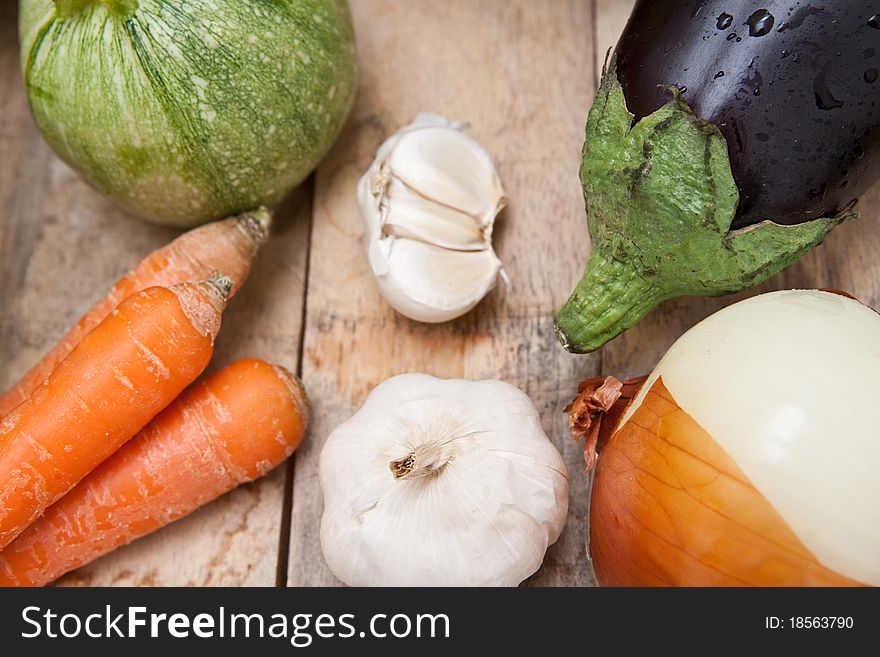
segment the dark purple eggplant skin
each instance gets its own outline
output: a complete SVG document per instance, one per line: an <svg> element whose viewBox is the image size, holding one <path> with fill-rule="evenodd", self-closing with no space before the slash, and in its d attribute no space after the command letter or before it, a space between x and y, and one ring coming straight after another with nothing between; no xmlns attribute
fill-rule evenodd
<svg viewBox="0 0 880 657"><path fill-rule="evenodd" d="M880 15L880 3L876 0L773 1L749 2L738 0L638 0L616 48L616 69L629 109L638 119L648 115L670 100L670 92L657 85L673 85L684 91L684 99L698 116L715 124L726 138L733 176L741 196L732 229L768 220L784 224L795 224L834 214L852 205L880 174Z"/></svg>

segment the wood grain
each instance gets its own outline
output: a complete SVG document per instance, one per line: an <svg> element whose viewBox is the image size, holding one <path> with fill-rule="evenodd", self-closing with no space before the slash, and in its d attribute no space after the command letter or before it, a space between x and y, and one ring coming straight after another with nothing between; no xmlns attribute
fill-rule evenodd
<svg viewBox="0 0 880 657"><path fill-rule="evenodd" d="M128 216L86 185L51 153L30 118L18 66L15 3L0 3L0 150L5 164L0 169L0 366L0 387L5 388L27 370L112 283L147 253L174 238L176 231L146 224ZM62 579L62 585L271 585L275 584L285 479L283 467L265 479L237 490L189 517ZM310 184L282 205L270 242L264 247L249 281L228 308L211 368L215 369L245 355L265 358L297 370L309 219L311 208Z"/></svg>
<svg viewBox="0 0 880 657"><path fill-rule="evenodd" d="M322 504L317 478L318 456L323 441L333 428L352 414L373 387L393 374L416 370L444 377L499 378L524 388L542 413L545 430L564 453L571 481L571 506L566 530L530 583L537 585L584 585L592 582L584 548L587 488L579 448L569 439L561 409L579 379L596 371L597 358L572 358L557 346L552 327L553 309L563 301L580 272L587 247L581 190L577 178L585 112L594 90L591 4L578 1L445 2L427 3L388 0L353 3L362 79L355 112L342 139L317 173L302 375L312 398L315 421L309 444L296 454L288 578L289 585L338 585L324 563L318 539ZM493 155L511 202L496 224L496 248L514 284L509 294L499 289L461 320L439 326L419 325L396 314L380 297L368 272L354 187L383 139L426 109L471 124L471 133Z"/></svg>
<svg viewBox="0 0 880 657"><path fill-rule="evenodd" d="M552 315L580 276L589 245L578 173L586 112L592 100L605 51L615 43L632 7L632 0L492 0L412 3L405 0L352 0L362 77L357 106L340 141L312 180L281 206L271 240L264 248L249 281L227 311L212 370L240 356L265 357L297 371L302 340L302 371L313 405L313 430L293 461L290 506L285 508L285 469L238 490L185 519L64 578L62 584L199 585L272 585L279 565L289 585L338 585L324 564L318 534L322 506L316 471L320 448L329 431L352 414L375 385L397 372L422 371L445 377L500 378L524 388L541 411L545 429L564 454L571 479L571 507L566 531L530 585L588 585L594 582L585 553L588 478L583 475L580 449L570 439L560 410L582 378L601 371L624 376L647 372L681 332L719 308L754 293L785 287L839 287L875 306L880 305L880 280L872 274L880 255L880 186L861 199L862 219L838 227L820 248L755 290L719 299L687 297L664 303L634 328L591 357L564 354L552 333ZM472 123L471 132L494 156L511 202L496 227L496 246L514 285L509 292L498 289L465 318L442 326L423 326L400 317L379 297L367 268L354 186L383 139L424 109ZM0 388L10 384L40 356L113 280L148 252L171 239L176 232L136 221L94 192L50 152L30 119L18 69L15 2L0 4L0 205Z"/></svg>
<svg viewBox="0 0 880 657"><path fill-rule="evenodd" d="M607 345L602 351L603 373L619 376L632 376L648 373L676 339L694 324L723 307L745 298L773 290L791 288L837 288L848 291L872 307L880 307L880 279L872 273L880 259L880 185L876 185L859 200L861 219L838 226L821 246L809 253L792 266L753 289L723 297L683 297L665 302L650 313L637 325ZM597 49L600 55L595 74L600 75L604 53L615 44L625 25L635 0L597 0Z"/></svg>

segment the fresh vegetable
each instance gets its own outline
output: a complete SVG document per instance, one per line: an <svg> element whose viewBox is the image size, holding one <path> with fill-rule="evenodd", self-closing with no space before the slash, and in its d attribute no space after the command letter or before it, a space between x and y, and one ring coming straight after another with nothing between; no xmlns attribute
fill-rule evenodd
<svg viewBox="0 0 880 657"><path fill-rule="evenodd" d="M763 281L821 242L833 227L854 214L855 201L880 172L880 105L876 105L876 76L865 75L876 62L879 32L869 21L878 8L865 1L813 4L782 0L763 10L755 3L739 1L639 0L607 67L587 123L581 176L587 207L592 250L583 278L556 317L557 334L570 352L591 352L640 320L656 303L682 294L717 295L744 289Z"/></svg>
<svg viewBox="0 0 880 657"><path fill-rule="evenodd" d="M146 257L133 269L120 278L105 296L93 305L79 321L45 357L27 372L19 382L0 396L0 418L26 399L86 335L110 314L120 302L135 292L154 286L171 286L182 282L206 279L215 271L221 271L231 278L233 284L228 297L233 296L247 277L256 251L267 235L271 217L267 210L262 208L191 230Z"/></svg>
<svg viewBox="0 0 880 657"><path fill-rule="evenodd" d="M77 345L38 389L28 399L0 421L0 550L71 488L147 424L149 420L174 400L207 366L232 280L216 275L207 281L180 284L171 288L153 287L128 297Z"/></svg>
<svg viewBox="0 0 880 657"><path fill-rule="evenodd" d="M352 23L345 0L187 0L20 0L21 62L30 105L39 128L58 155L96 187L133 213L158 223L188 227L262 205L272 205L309 174L333 143L352 104L356 87Z"/></svg>
<svg viewBox="0 0 880 657"><path fill-rule="evenodd" d="M298 381L285 370L259 360L244 359L236 362L203 381L193 385L128 443L98 467L0 553L0 586L39 586L186 515L242 483L261 477L288 457L303 439L308 417L306 397Z"/></svg>
<svg viewBox="0 0 880 657"><path fill-rule="evenodd" d="M365 224L367 252L371 269L382 296L399 312L414 320L433 323L451 320L471 310L495 284L503 270L491 242L494 220L507 201L499 177L489 156L481 146L463 132L463 126L433 114L421 113L413 123L399 130L382 144L373 163L358 184L358 197Z"/></svg>
<svg viewBox="0 0 880 657"><path fill-rule="evenodd" d="M539 414L527 396L515 387L500 381L441 380L424 374L405 374L389 379L374 389L358 412L330 434L320 455L319 472L324 501L320 541L330 570L346 584L358 586L515 586L539 569L548 547L561 535L568 506L568 480L564 461L542 429Z"/></svg>
<svg viewBox="0 0 880 657"><path fill-rule="evenodd" d="M690 330L673 345L644 383L600 452L590 503L590 551L597 576L602 585L748 585L767 586L880 584L880 480L876 473L880 460L880 410L875 395L880 364L880 315L853 299L822 291L784 291L757 296L719 311Z"/></svg>

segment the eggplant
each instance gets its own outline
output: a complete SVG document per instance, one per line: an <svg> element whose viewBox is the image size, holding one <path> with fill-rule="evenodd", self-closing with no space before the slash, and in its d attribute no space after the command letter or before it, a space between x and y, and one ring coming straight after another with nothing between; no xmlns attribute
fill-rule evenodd
<svg viewBox="0 0 880 657"><path fill-rule="evenodd" d="M565 349L579 354L595 350L640 320L652 307L666 299L683 295L719 295L746 289L773 275L819 244L833 227L856 214L857 199L880 175L880 108L877 104L880 57L880 4L861 0L831 2L714 0L638 0L621 38L603 70L600 87L588 117L581 170L592 249L583 277L556 317L556 332Z"/></svg>

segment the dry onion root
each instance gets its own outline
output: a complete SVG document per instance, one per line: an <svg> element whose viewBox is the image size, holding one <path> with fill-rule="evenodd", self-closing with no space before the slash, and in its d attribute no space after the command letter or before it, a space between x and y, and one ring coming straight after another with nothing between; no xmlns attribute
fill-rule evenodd
<svg viewBox="0 0 880 657"><path fill-rule="evenodd" d="M823 291L787 291L761 295L724 309L694 327L673 345L638 392L600 453L590 504L590 551L599 583L612 586L757 586L880 585L880 478L875 474L880 461L880 406L875 399L880 368L880 315L853 299ZM611 413L624 409L612 404Z"/></svg>

